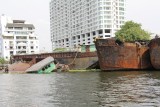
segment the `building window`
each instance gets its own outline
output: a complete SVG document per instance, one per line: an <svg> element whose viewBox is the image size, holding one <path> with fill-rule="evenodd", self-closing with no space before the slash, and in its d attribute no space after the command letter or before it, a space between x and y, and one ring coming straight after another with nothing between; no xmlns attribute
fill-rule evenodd
<svg viewBox="0 0 160 107"><path fill-rule="evenodd" d="M20 27L16 27L13 29L18 30L22 30L24 28Z"/></svg>
<svg viewBox="0 0 160 107"><path fill-rule="evenodd" d="M95 31L94 33L93 31L93 35L96 35Z"/></svg>
<svg viewBox="0 0 160 107"><path fill-rule="evenodd" d="M110 30L109 29L105 29L105 33L110 33Z"/></svg>
<svg viewBox="0 0 160 107"><path fill-rule="evenodd" d="M68 37L67 39L66 37L66 41L69 41Z"/></svg>
<svg viewBox="0 0 160 107"><path fill-rule="evenodd" d="M28 27L28 30L32 30L32 28L30 27Z"/></svg>
<svg viewBox="0 0 160 107"><path fill-rule="evenodd" d="M85 38L85 35L83 33L82 37Z"/></svg>
<svg viewBox="0 0 160 107"><path fill-rule="evenodd" d="M35 47L31 46L31 50L32 49Z"/></svg>
<svg viewBox="0 0 160 107"><path fill-rule="evenodd" d="M110 37L110 35L105 35L105 37Z"/></svg>
<svg viewBox="0 0 160 107"><path fill-rule="evenodd" d="M9 30L10 28L10 30L14 28L12 27L8 27Z"/></svg>
<svg viewBox="0 0 160 107"><path fill-rule="evenodd" d="M90 37L90 33L87 33L87 36Z"/></svg>
<svg viewBox="0 0 160 107"><path fill-rule="evenodd" d="M26 49L26 46L23 46L23 49Z"/></svg>
<svg viewBox="0 0 160 107"><path fill-rule="evenodd" d="M13 51L10 51L10 55L13 55Z"/></svg>
<svg viewBox="0 0 160 107"><path fill-rule="evenodd" d="M99 32L98 30L99 34L103 34L103 30L99 30Z"/></svg>
<svg viewBox="0 0 160 107"><path fill-rule="evenodd" d="M13 46L10 46L10 49L13 49Z"/></svg>

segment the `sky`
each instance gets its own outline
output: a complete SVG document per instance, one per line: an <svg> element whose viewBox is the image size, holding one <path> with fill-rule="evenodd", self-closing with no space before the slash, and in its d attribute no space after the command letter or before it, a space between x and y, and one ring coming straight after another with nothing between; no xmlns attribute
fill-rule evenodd
<svg viewBox="0 0 160 107"><path fill-rule="evenodd" d="M1 0L0 5L0 15L5 14L5 15L13 18L14 19L21 19L31 23L35 25L36 31L36 33L39 37L40 46L40 50L46 51L47 52L51 52L52 48L51 50L50 32L50 28L49 9L49 4L50 0ZM160 0L126 0L126 20L132 20L138 23L140 23L142 24L142 28L152 33L155 33L160 34L160 11L159 13L160 7Z"/></svg>

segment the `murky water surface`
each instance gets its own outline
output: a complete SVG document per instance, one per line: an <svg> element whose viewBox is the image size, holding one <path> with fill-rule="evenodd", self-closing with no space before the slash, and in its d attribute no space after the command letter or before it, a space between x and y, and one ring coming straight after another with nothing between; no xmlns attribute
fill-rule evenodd
<svg viewBox="0 0 160 107"><path fill-rule="evenodd" d="M160 72L147 72L135 71L130 72L126 72L96 72L74 73L64 73L42 74L0 74L0 107L160 107Z"/></svg>

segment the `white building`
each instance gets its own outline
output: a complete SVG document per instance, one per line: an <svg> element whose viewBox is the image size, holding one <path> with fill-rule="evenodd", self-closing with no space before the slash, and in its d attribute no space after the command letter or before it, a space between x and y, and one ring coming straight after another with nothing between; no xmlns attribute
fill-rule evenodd
<svg viewBox="0 0 160 107"><path fill-rule="evenodd" d="M10 18L4 15L3 14L0 18L0 57L4 57L7 60L9 60L11 55L28 54L40 53L39 52L39 41L37 35L35 35L35 28L33 24L30 24L28 23L24 20L13 20Z"/></svg>
<svg viewBox="0 0 160 107"><path fill-rule="evenodd" d="M50 5L50 25L51 35L52 47L53 49L63 47L71 47L80 45L84 44L88 45L89 44L93 44L93 41L94 37L108 38L116 36L114 34L119 28L120 30L120 26L124 24L125 18L125 0L51 0Z"/></svg>

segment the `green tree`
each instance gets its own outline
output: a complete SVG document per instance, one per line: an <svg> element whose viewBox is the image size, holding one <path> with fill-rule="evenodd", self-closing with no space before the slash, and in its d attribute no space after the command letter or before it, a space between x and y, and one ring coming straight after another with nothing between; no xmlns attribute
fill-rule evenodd
<svg viewBox="0 0 160 107"><path fill-rule="evenodd" d="M121 27L122 28L115 33L116 37L116 39L117 39L121 41L123 41L130 42L140 40L149 40L150 38L150 33L146 31L141 28L141 24L136 23L132 21L128 21Z"/></svg>
<svg viewBox="0 0 160 107"><path fill-rule="evenodd" d="M56 52L64 52L68 49L64 48L57 48L52 51Z"/></svg>
<svg viewBox="0 0 160 107"><path fill-rule="evenodd" d="M6 62L4 58L0 58L0 64L5 64Z"/></svg>

